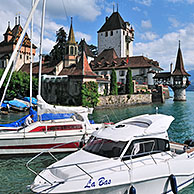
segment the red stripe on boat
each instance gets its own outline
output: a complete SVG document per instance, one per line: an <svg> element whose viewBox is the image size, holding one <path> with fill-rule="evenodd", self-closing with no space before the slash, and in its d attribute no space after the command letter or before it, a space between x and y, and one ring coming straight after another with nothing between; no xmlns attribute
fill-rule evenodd
<svg viewBox="0 0 194 194"><path fill-rule="evenodd" d="M26 145L10 146L0 146L0 149L46 149L51 148L58 145L61 145L61 146L56 148L56 149L67 148L75 148L79 147L79 142L74 142L76 143L71 143L62 145L60 144L62 143L54 144L47 144L31 145Z"/></svg>
<svg viewBox="0 0 194 194"><path fill-rule="evenodd" d="M47 128L46 130L46 126L40 126L35 128L28 132L40 132L53 131L57 131L72 130L79 130L84 129L81 127L83 126L79 124L75 124L73 125L65 125L47 126Z"/></svg>

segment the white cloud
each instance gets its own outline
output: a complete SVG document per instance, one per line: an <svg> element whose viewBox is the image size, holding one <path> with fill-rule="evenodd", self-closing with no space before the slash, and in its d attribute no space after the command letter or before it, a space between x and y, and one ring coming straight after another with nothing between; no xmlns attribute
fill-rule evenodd
<svg viewBox="0 0 194 194"><path fill-rule="evenodd" d="M138 7L133 7L132 10L139 12L142 10Z"/></svg>
<svg viewBox="0 0 194 194"><path fill-rule="evenodd" d="M141 34L141 39L151 41L156 40L154 39L158 38L158 35L156 33L152 32L146 32L143 34Z"/></svg>
<svg viewBox="0 0 194 194"><path fill-rule="evenodd" d="M87 34L80 32L75 32L75 36L77 41L79 42L81 38L82 39L85 38L86 42L89 42L91 40L91 36Z"/></svg>
<svg viewBox="0 0 194 194"><path fill-rule="evenodd" d="M152 25L150 20L142 20L141 23L141 27L144 28L148 28L146 29L152 28Z"/></svg>
<svg viewBox="0 0 194 194"><path fill-rule="evenodd" d="M169 17L168 20L171 24L173 28L174 27L176 28L180 26L180 23L176 20L177 19L173 17Z"/></svg>
<svg viewBox="0 0 194 194"><path fill-rule="evenodd" d="M152 0L135 0L137 3L142 4L146 6L150 6L152 2Z"/></svg>
<svg viewBox="0 0 194 194"><path fill-rule="evenodd" d="M143 54L158 61L159 62L161 67L165 69L167 72L169 69L169 65L171 62L175 65L178 46L178 40L181 40L181 48L183 56L183 58L186 70L189 70L194 69L193 52L194 54L194 43L193 45L194 39L194 35L193 37L194 31L194 24L189 24L184 28L175 32L170 33L166 34L162 37L154 40L148 43L139 42L134 45L134 54L137 55L141 55Z"/></svg>
<svg viewBox="0 0 194 194"><path fill-rule="evenodd" d="M176 3L184 3L193 4L194 2L194 0L168 0L169 2Z"/></svg>

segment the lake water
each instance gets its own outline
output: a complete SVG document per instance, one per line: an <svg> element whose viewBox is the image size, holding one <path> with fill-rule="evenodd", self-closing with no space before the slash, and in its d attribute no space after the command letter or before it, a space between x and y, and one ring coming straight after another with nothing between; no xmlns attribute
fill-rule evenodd
<svg viewBox="0 0 194 194"><path fill-rule="evenodd" d="M101 110L95 110L93 116L94 122L101 122L110 120L114 122L130 117L142 114L150 114L156 112L156 107L158 107L158 112L161 113L174 116L175 118L169 130L169 136L171 140L183 143L185 139L192 138L194 139L194 92L187 92L187 102L174 102L172 98L168 100L163 104L157 104L138 106L122 108ZM32 156L27 156L17 157L13 156L8 158L0 158L0 194L29 194L33 193L27 189L27 185L32 184L35 175L28 171L25 165L27 161L31 159ZM44 167L54 162L49 156L43 156L38 159L32 165L33 169L40 170ZM18 114L0 115L1 123L16 120L22 117L23 113ZM190 185L183 190L178 194L194 194L194 184ZM61 158L65 156L65 154L57 154L56 157Z"/></svg>

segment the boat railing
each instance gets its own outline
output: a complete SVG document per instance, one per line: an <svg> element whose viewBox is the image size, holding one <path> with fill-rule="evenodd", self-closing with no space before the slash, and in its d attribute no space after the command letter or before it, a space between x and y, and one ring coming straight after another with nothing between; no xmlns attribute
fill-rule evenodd
<svg viewBox="0 0 194 194"><path fill-rule="evenodd" d="M55 161L59 161L58 160L51 152L52 150L57 148L66 144L66 143L62 144L61 144L53 147L45 151L43 151L35 156L29 160L26 164L27 169L37 176L39 176L40 177L51 185L54 185L44 177L30 167L30 164L36 159L42 155L46 153L48 153ZM81 171L92 179L93 179L93 178L90 173L89 173L80 166L81 165L85 164L101 162L104 161L109 160L109 158L107 158L105 159L98 160L92 161L84 162L73 164L69 164L57 166L55 167L45 168L45 170L50 170L55 169L68 167L73 166L75 166L81 170ZM67 144L72 143L76 143L74 142L70 142ZM74 144L75 146L77 145L75 144Z"/></svg>
<svg viewBox="0 0 194 194"><path fill-rule="evenodd" d="M65 145L68 144L73 143L75 146L76 147L79 149L79 148L76 144L76 142L69 142L67 143L62 143L64 144L57 145L53 147L43 151L38 154L29 160L26 164L27 169L33 173L34 174L41 177L43 179L47 182L52 185L52 183L50 182L45 178L38 173L30 167L30 163L31 163L36 159L42 155L47 153L48 154L56 161L58 161L58 159L52 154L52 150L53 150L60 147Z"/></svg>

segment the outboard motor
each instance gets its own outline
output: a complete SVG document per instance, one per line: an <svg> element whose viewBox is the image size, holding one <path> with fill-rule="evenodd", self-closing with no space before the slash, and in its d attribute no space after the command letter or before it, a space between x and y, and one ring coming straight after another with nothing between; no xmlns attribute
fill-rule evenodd
<svg viewBox="0 0 194 194"><path fill-rule="evenodd" d="M188 145L190 147L194 147L194 140L192 139L187 139L189 140L185 140L184 144Z"/></svg>

